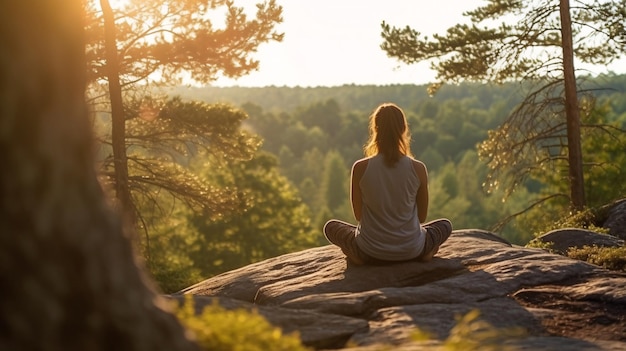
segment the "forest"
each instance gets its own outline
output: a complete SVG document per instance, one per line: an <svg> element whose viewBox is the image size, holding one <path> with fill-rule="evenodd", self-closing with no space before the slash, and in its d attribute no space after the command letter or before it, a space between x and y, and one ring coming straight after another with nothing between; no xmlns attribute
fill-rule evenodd
<svg viewBox="0 0 626 351"><path fill-rule="evenodd" d="M557 219L567 215L567 205L557 201L531 206L538 198L563 190L567 183L562 165L552 165L553 170L530 176L510 194L500 188L490 188L485 184L489 167L479 151L489 132L503 122L508 113L521 101L525 86L518 83L499 85L464 83L444 86L434 95L429 95L426 86L411 85L315 87L311 88L269 87L260 88L179 86L152 94L162 98L158 120L183 116L184 111L197 111L198 119L189 128L206 129L207 153L202 153L188 141L182 142L191 152L179 153L174 163L196 176L197 186L204 183L223 199L220 205L209 211L196 209L179 197L160 197L154 201L142 198L145 228L141 246L150 268L166 290L175 290L197 280L273 256L327 243L320 231L325 221L335 218L354 223L349 201L349 176L351 164L363 155L362 148L367 138L367 123L370 112L381 102L395 102L404 109L410 124L413 155L426 163L429 171L431 200L429 218L448 217L456 229L473 228L494 231L514 243L523 245L552 226ZM626 75L605 75L581 79L583 90L594 91L593 113L587 114L583 124L590 126L603 125L615 128L600 134L593 127L583 135L588 207L601 206L625 195L626 187L620 180L626 163L626 134ZM140 118L128 125L138 133L150 124ZM99 129L106 131L106 115L102 116ZM237 195L233 203L228 203L225 193ZM138 156L149 149L135 145ZM131 166L131 173L146 175ZM222 116L213 116L217 110L223 110Z"/></svg>

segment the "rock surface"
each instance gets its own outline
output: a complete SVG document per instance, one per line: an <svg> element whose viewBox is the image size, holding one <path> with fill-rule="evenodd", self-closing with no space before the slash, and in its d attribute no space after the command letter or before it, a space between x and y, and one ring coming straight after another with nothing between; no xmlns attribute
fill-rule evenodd
<svg viewBox="0 0 626 351"><path fill-rule="evenodd" d="M508 346L513 350L626 350L626 275L541 250L514 246L492 233L479 230L456 230L441 248L436 257L429 263L407 262L376 266L356 266L348 264L340 250L332 245L310 249L273 258L213 277L186 289L173 297L181 299L183 294L193 294L198 309L216 299L225 307L254 309L287 333L298 332L305 344L317 349L380 350L383 345L392 345L396 351L431 350L451 340L458 317L479 309L479 318L495 328L511 331L523 330L523 335L509 336L496 341L501 347ZM416 328L430 334L430 341L416 341L410 337Z"/></svg>
<svg viewBox="0 0 626 351"><path fill-rule="evenodd" d="M603 222L603 227L608 228L610 234L620 238L626 240L626 199L623 199L616 202L609 207L608 215L607 219Z"/></svg>
<svg viewBox="0 0 626 351"><path fill-rule="evenodd" d="M624 245L624 240L612 235L598 233L590 230L574 228L567 228L563 229L556 229L537 237L537 240L550 245L550 249L551 249L560 254L566 254L569 248L581 248L585 246L614 247L619 247Z"/></svg>

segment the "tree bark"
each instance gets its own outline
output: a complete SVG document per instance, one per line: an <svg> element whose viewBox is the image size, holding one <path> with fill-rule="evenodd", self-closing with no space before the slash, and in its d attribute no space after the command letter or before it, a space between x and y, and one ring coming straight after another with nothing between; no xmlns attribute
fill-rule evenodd
<svg viewBox="0 0 626 351"><path fill-rule="evenodd" d="M136 224L136 211L131 195L128 180L128 164L126 152L125 120L121 85L119 79L119 65L116 36L115 18L112 9L108 0L100 0L101 7L103 12L105 39L106 73L109 87L109 94L111 106L111 111L112 129L111 133L115 176L115 193L126 220L133 226Z"/></svg>
<svg viewBox="0 0 626 351"><path fill-rule="evenodd" d="M166 311L162 299L150 286L135 260L131 244L124 234L122 223L109 207L96 176L92 133L85 103L85 74L82 0L21 0L0 2L0 160L0 296L0 350L147 350L196 350L197 346L185 336L184 330L176 318Z"/></svg>
<svg viewBox="0 0 626 351"><path fill-rule="evenodd" d="M574 66L574 60L570 11L569 0L560 0L560 9L562 40L564 81L565 93L565 104L568 147L569 180L570 186L570 200L572 209L578 211L583 209L586 204L585 198L580 130L580 115L578 105L576 82Z"/></svg>

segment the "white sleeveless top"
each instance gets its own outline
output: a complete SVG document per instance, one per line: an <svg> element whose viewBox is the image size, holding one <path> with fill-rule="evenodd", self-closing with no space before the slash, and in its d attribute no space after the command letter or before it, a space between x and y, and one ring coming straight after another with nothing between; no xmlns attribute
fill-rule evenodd
<svg viewBox="0 0 626 351"><path fill-rule="evenodd" d="M356 231L356 242L360 249L370 256L381 260L396 261L407 260L417 257L423 250L425 242L425 236L419 221L417 208L416 197L420 184L419 178L414 168L411 158L403 155L393 167L386 166L382 153L370 158L359 185L362 197L362 207L361 218Z"/></svg>

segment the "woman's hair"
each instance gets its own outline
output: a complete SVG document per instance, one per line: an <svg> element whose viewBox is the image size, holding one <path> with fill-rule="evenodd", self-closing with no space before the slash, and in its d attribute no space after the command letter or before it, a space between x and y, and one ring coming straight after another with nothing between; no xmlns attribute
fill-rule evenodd
<svg viewBox="0 0 626 351"><path fill-rule="evenodd" d="M376 108L370 117L369 124L369 139L367 143L364 147L365 156L373 156L380 153L384 155L385 163L389 166L393 166L399 160L402 155L412 156L410 149L410 135L406 118L402 110L396 105L392 103L383 103Z"/></svg>

